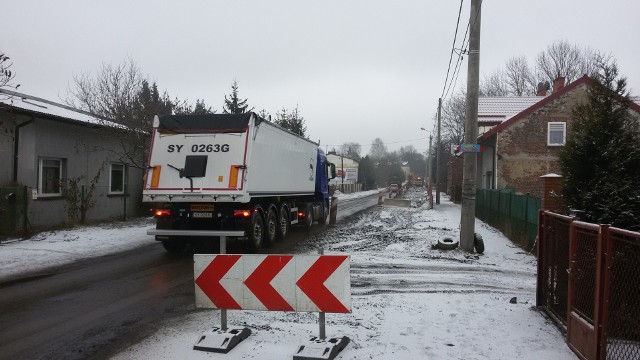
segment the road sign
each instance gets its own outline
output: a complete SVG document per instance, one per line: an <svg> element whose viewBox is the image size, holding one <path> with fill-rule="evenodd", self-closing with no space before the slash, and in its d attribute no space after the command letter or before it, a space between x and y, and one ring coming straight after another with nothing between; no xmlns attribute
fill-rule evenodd
<svg viewBox="0 0 640 360"><path fill-rule="evenodd" d="M347 313L351 311L350 268L350 257L342 255L213 255L195 254L194 259L194 268L196 303L197 307L226 309Z"/></svg>
<svg viewBox="0 0 640 360"><path fill-rule="evenodd" d="M482 151L482 148L480 144L461 144L461 151L463 152L467 152L478 153Z"/></svg>

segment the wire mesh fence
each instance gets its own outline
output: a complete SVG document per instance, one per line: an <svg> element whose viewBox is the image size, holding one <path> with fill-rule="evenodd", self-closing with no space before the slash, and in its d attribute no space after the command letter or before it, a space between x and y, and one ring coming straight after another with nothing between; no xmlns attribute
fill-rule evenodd
<svg viewBox="0 0 640 360"><path fill-rule="evenodd" d="M566 326L568 321L567 339L570 347L585 359L608 360L640 360L640 233L606 226L574 221L574 218L543 211L540 215L538 259L538 294L537 303L562 325ZM585 326L574 321L576 317L584 321ZM581 326L581 331L572 331L572 326ZM590 333L583 329L592 329Z"/></svg>
<svg viewBox="0 0 640 360"><path fill-rule="evenodd" d="M603 351L605 355L602 359L613 360L640 360L640 233L627 231L610 227L607 248L607 267L605 277L605 301L606 307L604 323L605 330Z"/></svg>
<svg viewBox="0 0 640 360"><path fill-rule="evenodd" d="M553 317L562 324L566 326L567 314L568 286L568 275L567 271L569 267L570 224L574 218L544 211L539 228L539 238L538 259L539 263L538 282L538 305L543 307Z"/></svg>

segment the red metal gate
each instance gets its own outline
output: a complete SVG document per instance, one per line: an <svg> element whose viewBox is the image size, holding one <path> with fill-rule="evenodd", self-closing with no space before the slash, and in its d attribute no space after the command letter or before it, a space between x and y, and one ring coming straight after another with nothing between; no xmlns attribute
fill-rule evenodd
<svg viewBox="0 0 640 360"><path fill-rule="evenodd" d="M570 239L570 250L567 329L567 342L577 355L586 360L593 360L597 358L600 331L596 331L601 311L600 307L601 299L600 292L596 290L601 288L601 271L603 263L602 250L603 239L601 230L607 228L592 224L573 220L571 224Z"/></svg>

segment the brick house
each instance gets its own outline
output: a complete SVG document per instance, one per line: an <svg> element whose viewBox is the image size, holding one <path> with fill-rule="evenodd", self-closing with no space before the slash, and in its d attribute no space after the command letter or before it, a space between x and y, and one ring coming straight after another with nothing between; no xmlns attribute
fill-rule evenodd
<svg viewBox="0 0 640 360"><path fill-rule="evenodd" d="M542 100L546 95L546 90L541 88L535 96L481 96L478 100L478 123L479 135L486 132ZM461 202L463 163L462 153L457 149L452 148L449 154L447 164L447 193L451 196L451 200L458 203ZM477 183L479 188L493 188L493 172L489 171L478 172L478 178ZM486 150L477 155L480 157L489 156L483 161L487 162L492 155L488 155Z"/></svg>
<svg viewBox="0 0 640 360"><path fill-rule="evenodd" d="M574 107L587 101L587 91L593 80L586 75L565 86L562 76L554 81L553 93L491 128L479 136L479 143L484 148L478 159L477 188L513 189L520 194L527 194L540 197L542 193L541 175L561 173L557 157L565 143L567 133L571 131L572 111ZM631 102L630 110L640 116L640 105Z"/></svg>
<svg viewBox="0 0 640 360"><path fill-rule="evenodd" d="M119 140L117 132L109 131L108 127L118 125L100 120L89 114L54 102L28 95L0 89L0 163L3 169L0 173L0 187L26 190L24 201L25 210L17 221L18 225L13 230L21 231L23 223L38 228L57 226L68 221L67 202L63 195L64 184L70 184L69 180L77 181L78 196L82 190L87 194L94 178L95 189L92 195L95 205L86 211L86 221L102 220L121 217L125 214L136 214L140 206L143 172L124 163L117 154L122 144Z"/></svg>

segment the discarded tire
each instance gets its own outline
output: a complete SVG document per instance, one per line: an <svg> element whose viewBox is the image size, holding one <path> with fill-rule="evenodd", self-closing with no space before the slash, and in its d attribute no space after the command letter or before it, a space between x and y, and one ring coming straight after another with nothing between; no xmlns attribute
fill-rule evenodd
<svg viewBox="0 0 640 360"><path fill-rule="evenodd" d="M474 233L474 247L476 252L482 254L484 253L485 248L482 236L479 234L478 233Z"/></svg>
<svg viewBox="0 0 640 360"><path fill-rule="evenodd" d="M459 241L454 239L453 238L449 236L445 236L438 241L438 248L442 249L443 250L451 250L457 248L459 244Z"/></svg>

